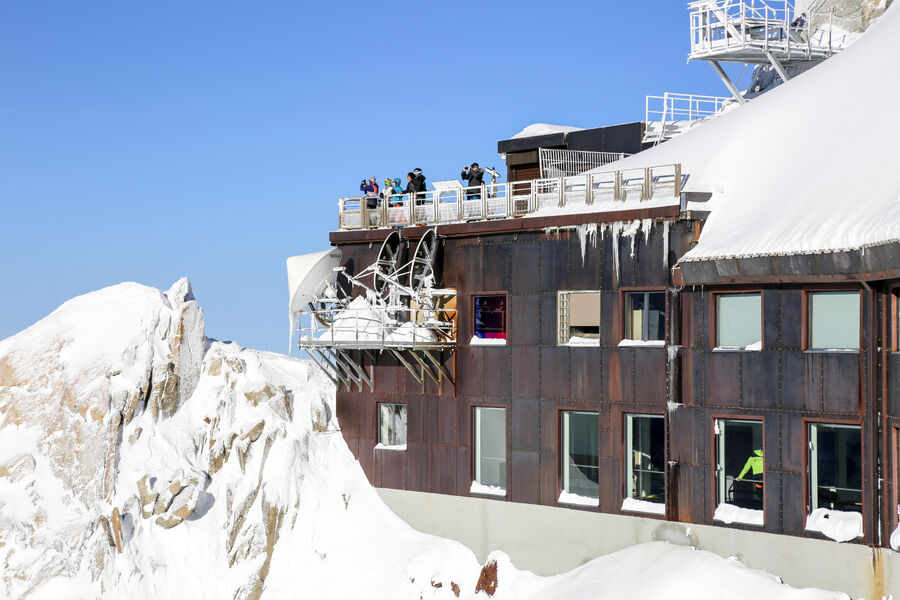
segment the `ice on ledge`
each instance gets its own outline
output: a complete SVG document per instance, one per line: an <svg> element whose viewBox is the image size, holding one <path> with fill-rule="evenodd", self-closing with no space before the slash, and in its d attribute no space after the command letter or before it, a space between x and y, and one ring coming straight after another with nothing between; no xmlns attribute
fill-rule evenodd
<svg viewBox="0 0 900 600"><path fill-rule="evenodd" d="M900 524L893 530L889 540L889 544L892 549L896 551L900 551Z"/></svg>
<svg viewBox="0 0 900 600"><path fill-rule="evenodd" d="M472 481L470 492L472 494L489 495L501 497L506 497L506 489L496 486L484 485L476 481Z"/></svg>
<svg viewBox="0 0 900 600"><path fill-rule="evenodd" d="M634 512L659 515L665 515L665 504L663 503L652 502L635 498L625 498L620 509L622 511Z"/></svg>
<svg viewBox="0 0 900 600"><path fill-rule="evenodd" d="M739 352L743 351L752 352L757 352L762 350L762 341L758 341L743 347L735 346L716 346L712 351L721 352Z"/></svg>
<svg viewBox="0 0 900 600"><path fill-rule="evenodd" d="M824 508L818 508L808 515L805 528L807 531L820 533L831 539L840 542L844 542L863 537L863 523L862 514L857 512L832 510Z"/></svg>
<svg viewBox="0 0 900 600"><path fill-rule="evenodd" d="M589 346L598 347L600 346L600 342L599 338L588 338L577 336L571 336L566 344L563 345L574 347L581 346Z"/></svg>
<svg viewBox="0 0 900 600"><path fill-rule="evenodd" d="M759 526L764 526L764 511L758 510L743 508L727 503L722 503L718 505L714 514L714 521L719 521L726 524L736 523Z"/></svg>
<svg viewBox="0 0 900 600"><path fill-rule="evenodd" d="M509 139L516 139L561 133L567 133L584 130L583 128L571 126L566 126L541 123L535 123L527 126Z"/></svg>
<svg viewBox="0 0 900 600"><path fill-rule="evenodd" d="M558 499L558 504L562 504L582 506L597 507L599 506L599 499L562 491Z"/></svg>
<svg viewBox="0 0 900 600"><path fill-rule="evenodd" d="M376 450L401 451L407 451L407 444L397 445L386 445L382 443L378 443L375 447Z"/></svg>
<svg viewBox="0 0 900 600"><path fill-rule="evenodd" d="M621 347L661 347L665 346L665 340L643 340L623 339L618 345Z"/></svg>
<svg viewBox="0 0 900 600"><path fill-rule="evenodd" d="M470 341L469 346L506 346L507 344L506 339L498 338L482 338L475 336L473 336Z"/></svg>

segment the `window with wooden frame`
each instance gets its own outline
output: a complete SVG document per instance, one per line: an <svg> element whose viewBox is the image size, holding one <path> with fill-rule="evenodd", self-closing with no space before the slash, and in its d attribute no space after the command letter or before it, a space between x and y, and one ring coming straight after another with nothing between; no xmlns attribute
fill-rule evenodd
<svg viewBox="0 0 900 600"><path fill-rule="evenodd" d="M860 292L856 290L844 290L840 291L815 291L806 293L807 309L807 350L858 350L860 346Z"/></svg>
<svg viewBox="0 0 900 600"><path fill-rule="evenodd" d="M834 511L853 512L862 512L862 450L861 427L857 425L821 423L809 423L809 478L810 506L811 511L822 508Z"/></svg>
<svg viewBox="0 0 900 600"><path fill-rule="evenodd" d="M599 345L600 333L601 295L599 291L559 291L558 296L558 345Z"/></svg>
<svg viewBox="0 0 900 600"><path fill-rule="evenodd" d="M666 291L629 291L624 294L625 306L625 339L633 341L654 342L664 342L666 335L665 327L666 307Z"/></svg>
<svg viewBox="0 0 900 600"><path fill-rule="evenodd" d="M400 403L378 403L379 422L378 445L383 448L388 449L405 450L407 442L407 405Z"/></svg>
<svg viewBox="0 0 900 600"><path fill-rule="evenodd" d="M716 486L717 508L713 519L727 523L737 522L747 524L764 525L764 508L765 477L763 439L763 421L735 418L721 418L715 420L714 427L716 443Z"/></svg>
<svg viewBox="0 0 900 600"><path fill-rule="evenodd" d="M478 340L488 340L499 343L505 343L507 336L507 296L503 294L486 294L473 296L473 342L478 344Z"/></svg>
<svg viewBox="0 0 900 600"><path fill-rule="evenodd" d="M472 487L472 492L505 495L506 483L506 409L497 407L474 407L474 481Z"/></svg>
<svg viewBox="0 0 900 600"><path fill-rule="evenodd" d="M725 349L757 350L762 348L762 294L758 292L738 292L734 293L714 293L715 305L715 347Z"/></svg>
<svg viewBox="0 0 900 600"><path fill-rule="evenodd" d="M665 418L661 415L639 414L627 414L625 418L625 448L626 494L622 509L657 514L665 514Z"/></svg>
<svg viewBox="0 0 900 600"><path fill-rule="evenodd" d="M562 411L562 433L561 437L562 447L562 489L561 502L575 502L596 505L592 500L599 499L599 416L598 412Z"/></svg>

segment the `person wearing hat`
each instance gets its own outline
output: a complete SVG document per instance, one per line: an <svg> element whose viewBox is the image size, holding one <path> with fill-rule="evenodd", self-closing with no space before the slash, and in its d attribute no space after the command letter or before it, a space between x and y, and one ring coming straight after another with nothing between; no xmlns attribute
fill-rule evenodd
<svg viewBox="0 0 900 600"><path fill-rule="evenodd" d="M461 179L467 182L467 187L471 188L475 187L480 188L483 184L484 170L480 168L477 162L473 162L470 167L464 167L461 173ZM480 199L480 190L469 190L467 192L467 200Z"/></svg>

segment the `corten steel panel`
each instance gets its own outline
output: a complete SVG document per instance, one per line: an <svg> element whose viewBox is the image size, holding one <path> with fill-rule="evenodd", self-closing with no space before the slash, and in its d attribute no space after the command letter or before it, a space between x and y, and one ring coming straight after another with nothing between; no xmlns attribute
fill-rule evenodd
<svg viewBox="0 0 900 600"><path fill-rule="evenodd" d="M783 534L804 535L805 531L805 518L804 513L808 500L804 495L804 476L800 474L781 474L782 493L781 520Z"/></svg>
<svg viewBox="0 0 900 600"><path fill-rule="evenodd" d="M763 347L769 349L774 349L780 347L780 324L781 302L781 291L772 289L767 289L762 291L763 333Z"/></svg>
<svg viewBox="0 0 900 600"><path fill-rule="evenodd" d="M541 243L540 276L541 290L552 292L569 289L568 275L569 251L569 243L567 239L561 239L545 238Z"/></svg>
<svg viewBox="0 0 900 600"><path fill-rule="evenodd" d="M569 285L572 290L595 290L601 288L601 274L603 266L603 256L599 244L595 247L589 241L585 246L584 254L582 254L579 235L571 235L569 241Z"/></svg>
<svg viewBox="0 0 900 600"><path fill-rule="evenodd" d="M541 396L545 398L570 398L569 379L569 349L565 347L542 347L541 352Z"/></svg>
<svg viewBox="0 0 900 600"><path fill-rule="evenodd" d="M764 461L764 468L766 473L782 470L783 456L783 450L781 446L781 416L779 412L774 411L768 412L752 413L756 416L760 415L764 417L764 446L765 450Z"/></svg>
<svg viewBox="0 0 900 600"><path fill-rule="evenodd" d="M557 454L543 453L539 455L540 481L540 503L549 506L556 506L559 495L559 469L560 459Z"/></svg>
<svg viewBox="0 0 900 600"><path fill-rule="evenodd" d="M483 279L481 287L484 290L509 290L511 277L512 265L512 246L509 244L485 244L483 252Z"/></svg>
<svg viewBox="0 0 900 600"><path fill-rule="evenodd" d="M431 445L440 444L442 441L442 430L440 404L440 398L432 396L425 396L424 402L426 413L424 421L425 428L424 431L424 441Z"/></svg>
<svg viewBox="0 0 900 600"><path fill-rule="evenodd" d="M509 316L508 320L507 343L512 346L536 346L540 344L540 337L541 295L510 295L508 298Z"/></svg>
<svg viewBox="0 0 900 600"><path fill-rule="evenodd" d="M637 253L633 258L631 253L632 241L631 237L621 236L618 240L618 264L616 264L612 254L610 254L611 263L610 270L614 269L618 274L618 280L617 287L621 287L634 286L638 285L635 275ZM634 239L635 249L641 243L641 239Z"/></svg>
<svg viewBox="0 0 900 600"><path fill-rule="evenodd" d="M677 470L677 488L678 492L675 499L679 521L704 524L710 522L711 518L710 508L712 499L710 496L713 491L709 483L707 472L711 469L707 468L681 464Z"/></svg>
<svg viewBox="0 0 900 600"><path fill-rule="evenodd" d="M866 349L871 345L872 339L871 333L872 315L872 301L873 293L865 290L861 292L861 307L860 311L861 315L860 334L860 349Z"/></svg>
<svg viewBox="0 0 900 600"><path fill-rule="evenodd" d="M635 244L636 265L635 274L635 283L639 286L668 286L668 269L667 258L664 254L663 237L661 231L663 227L659 224L655 224L653 230L661 232L651 234L648 238L644 236L643 232Z"/></svg>
<svg viewBox="0 0 900 600"><path fill-rule="evenodd" d="M344 392L336 392L336 416L345 439L354 439L358 437L358 429L357 404L355 398Z"/></svg>
<svg viewBox="0 0 900 600"><path fill-rule="evenodd" d="M443 397L438 400L438 404L440 412L439 424L440 428L440 442L444 444L455 445L457 441L457 423L456 398Z"/></svg>
<svg viewBox="0 0 900 600"><path fill-rule="evenodd" d="M765 351L759 352L748 352L742 353L741 376L740 382L742 395L741 400L741 406L750 409L773 409L778 407L779 372L778 367L778 351Z"/></svg>
<svg viewBox="0 0 900 600"><path fill-rule="evenodd" d="M540 379L540 352L538 347L512 347L511 352L511 395L515 397L522 397L535 394L539 389Z"/></svg>
<svg viewBox="0 0 900 600"><path fill-rule="evenodd" d="M621 348L601 348L602 356L603 375L605 379L603 387L603 401L615 403L633 402L633 349L626 347Z"/></svg>
<svg viewBox="0 0 900 600"><path fill-rule="evenodd" d="M784 471L800 475L804 474L804 462L807 449L807 440L806 427L799 413L785 412L781 414L781 433L782 467Z"/></svg>
<svg viewBox="0 0 900 600"><path fill-rule="evenodd" d="M457 490L456 477L457 473L456 460L456 447L450 446L433 445L430 449L430 490L434 493L452 494Z"/></svg>
<svg viewBox="0 0 900 600"><path fill-rule="evenodd" d="M681 306L680 323L681 321L681 337L682 345L687 348L697 348L702 346L702 333L701 328L706 324L698 310L703 306L704 296L698 293L687 291L687 290L682 291L680 300Z"/></svg>
<svg viewBox="0 0 900 600"><path fill-rule="evenodd" d="M780 473L768 472L765 476L765 485L764 489L765 499L765 503L764 524L763 531L774 533L779 533L781 529L781 494L782 476Z"/></svg>
<svg viewBox="0 0 900 600"><path fill-rule="evenodd" d="M713 407L740 407L740 390L737 384L740 380L741 352L716 352L708 351L706 358L707 371L706 378L706 406Z"/></svg>
<svg viewBox="0 0 900 600"><path fill-rule="evenodd" d="M463 447L455 446L456 454L456 494L465 496L469 494L473 477L473 460L469 447Z"/></svg>
<svg viewBox="0 0 900 600"><path fill-rule="evenodd" d="M600 343L604 346L615 346L620 342L623 336L622 329L623 329L620 296L619 292L615 291L605 291L601 293L600 336Z"/></svg>
<svg viewBox="0 0 900 600"><path fill-rule="evenodd" d="M887 391L888 403L888 414L895 417L900 416L900 353L891 353L888 357L887 363L888 375L888 387Z"/></svg>
<svg viewBox="0 0 900 600"><path fill-rule="evenodd" d="M429 447L424 444L418 444L408 443L407 450L407 485L406 489L416 491L430 491L429 486Z"/></svg>
<svg viewBox="0 0 900 600"><path fill-rule="evenodd" d="M815 410L819 410L821 404L816 398L816 390L807 390L806 364L809 360L809 356L798 350L786 350L781 352L781 387L782 391L781 408L785 410L802 410L811 402L817 402Z"/></svg>
<svg viewBox="0 0 900 600"><path fill-rule="evenodd" d="M405 489L406 451L376 450L376 455L380 469L380 486L395 489Z"/></svg>
<svg viewBox="0 0 900 600"><path fill-rule="evenodd" d="M540 419L539 442L541 451L547 453L556 453L560 451L560 442L559 438L560 434L560 418L559 405L556 401L550 400L542 400L539 405L540 415Z"/></svg>
<svg viewBox="0 0 900 600"><path fill-rule="evenodd" d="M860 411L859 378L859 363L861 356L855 353L826 353L822 355L823 367L823 385L824 407L826 412L854 415Z"/></svg>
<svg viewBox="0 0 900 600"><path fill-rule="evenodd" d="M377 435L377 405L375 399L367 396L360 396L358 417L359 419L359 428L358 437L362 440L374 440Z"/></svg>
<svg viewBox="0 0 900 600"><path fill-rule="evenodd" d="M516 398L511 401L511 408L508 415L510 422L509 448L513 450L527 450L536 452L540 450L539 432L541 428L540 417L540 400L533 398Z"/></svg>
<svg viewBox="0 0 900 600"><path fill-rule="evenodd" d="M537 504L540 500L540 455L535 452L527 452L511 450L510 455L509 499L516 502L523 502Z"/></svg>
<svg viewBox="0 0 900 600"><path fill-rule="evenodd" d="M688 348L681 348L679 352L681 364L680 369L681 387L680 399L681 403L687 406L697 406L701 405L701 399L703 376L702 368L703 362L703 356L702 351Z"/></svg>
<svg viewBox="0 0 900 600"><path fill-rule="evenodd" d="M804 392L802 409L819 413L824 411L823 396L823 355L820 353L803 353L803 392ZM783 389L797 389L785 375Z"/></svg>
<svg viewBox="0 0 900 600"><path fill-rule="evenodd" d="M665 406L667 399L667 350L663 348L634 348L634 355L634 401L644 404L650 404L656 406Z"/></svg>
<svg viewBox="0 0 900 600"><path fill-rule="evenodd" d="M571 390L571 401L601 402L603 392L602 388L603 378L602 349L594 347L571 347L570 352Z"/></svg>
<svg viewBox="0 0 900 600"><path fill-rule="evenodd" d="M704 409L681 407L669 413L670 445L671 460L684 464L697 464L706 466L711 457L707 455L707 437L710 433L710 427Z"/></svg>
<svg viewBox="0 0 900 600"><path fill-rule="evenodd" d="M620 512L623 494L622 491L621 461L614 457L601 457L599 464L599 504L598 509L600 512L616 514Z"/></svg>
<svg viewBox="0 0 900 600"><path fill-rule="evenodd" d="M457 362L456 383L457 391L460 395L473 396L481 396L483 392L483 355L486 349L482 347L470 347L466 346L458 349L457 354Z"/></svg>
<svg viewBox="0 0 900 600"><path fill-rule="evenodd" d="M509 291L514 294L531 293L539 293L541 289L541 246L535 236L534 241L514 244L512 248L511 275L511 285Z"/></svg>
<svg viewBox="0 0 900 600"><path fill-rule="evenodd" d="M620 282L617 282L615 265L613 251L613 236L605 236L597 243L601 249L603 258L603 262L600 277L600 289L607 290L617 289L619 285L625 285Z"/></svg>
<svg viewBox="0 0 900 600"><path fill-rule="evenodd" d="M385 394L397 394L402 395L405 391L401 386L400 382L404 380L403 373L399 372L397 367L403 368L405 373L405 368L399 365L395 358L383 352L378 358L378 361L374 369L374 377L376 393Z"/></svg>
<svg viewBox="0 0 900 600"><path fill-rule="evenodd" d="M427 412L427 403L425 399L420 396L411 396L407 397L407 438L409 443L425 443L428 439L428 435L426 432Z"/></svg>
<svg viewBox="0 0 900 600"><path fill-rule="evenodd" d="M456 253L456 275L458 291L461 295L470 295L475 292L483 291L482 283L483 257L483 247L479 245L458 245ZM465 319L467 330L461 330L460 335L471 334L470 310L460 310L459 319ZM469 306L470 298L458 297L458 304L461 308ZM460 322L457 326L461 327L465 324ZM446 266L447 258L444 259Z"/></svg>
<svg viewBox="0 0 900 600"><path fill-rule="evenodd" d="M473 419L473 404L478 401L465 397L456 398L457 426L457 440L456 442L458 446L471 447L474 435L472 419Z"/></svg>
<svg viewBox="0 0 900 600"><path fill-rule="evenodd" d="M483 392L486 397L506 397L510 395L511 385L511 349L507 347L485 347L483 354L484 365L483 370Z"/></svg>
<svg viewBox="0 0 900 600"><path fill-rule="evenodd" d="M374 458L374 453L375 439L362 439L360 440L358 460L360 465L371 483L375 485L374 474L375 465Z"/></svg>
<svg viewBox="0 0 900 600"><path fill-rule="evenodd" d="M556 293L549 293L540 295L540 320L539 324L540 336L540 344L546 346L555 346L558 342L558 297Z"/></svg>

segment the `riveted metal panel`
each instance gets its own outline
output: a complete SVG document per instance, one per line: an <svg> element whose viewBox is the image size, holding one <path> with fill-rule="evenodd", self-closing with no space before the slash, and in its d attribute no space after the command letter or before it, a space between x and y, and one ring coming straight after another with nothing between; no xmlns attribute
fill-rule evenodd
<svg viewBox="0 0 900 600"><path fill-rule="evenodd" d="M380 482L375 482L375 485L397 489L404 489L406 485L405 478L407 451L378 450L376 455L379 469L380 478Z"/></svg>
<svg viewBox="0 0 900 600"><path fill-rule="evenodd" d="M555 239L551 237L545 237L541 243L540 276L541 289L546 292L552 292L569 289L568 276L569 250L569 244L567 239Z"/></svg>
<svg viewBox="0 0 900 600"><path fill-rule="evenodd" d="M706 358L707 369L706 378L706 406L713 407L740 407L740 390L735 383L740 381L741 352L715 352L709 351Z"/></svg>
<svg viewBox="0 0 900 600"><path fill-rule="evenodd" d="M481 290L510 290L512 263L512 245L505 243L498 244L485 244L483 252L483 277Z"/></svg>
<svg viewBox="0 0 900 600"><path fill-rule="evenodd" d="M509 325L507 335L508 344L512 346L536 346L540 343L541 327L541 295L509 295Z"/></svg>
<svg viewBox="0 0 900 600"><path fill-rule="evenodd" d="M540 441L534 434L540 431L540 401L535 398L520 398L512 401L511 409L509 414L510 426L509 447L513 450L528 450L536 452L540 451Z"/></svg>
<svg viewBox="0 0 900 600"><path fill-rule="evenodd" d="M570 352L571 390L571 400L576 401L598 402L602 397L603 368L602 361L602 352L600 348L592 347L571 347Z"/></svg>
<svg viewBox="0 0 900 600"><path fill-rule="evenodd" d="M547 398L570 398L569 377L569 347L541 347L541 396Z"/></svg>
<svg viewBox="0 0 900 600"><path fill-rule="evenodd" d="M435 493L451 494L455 492L457 488L456 481L457 472L456 459L456 448L452 446L432 445L429 452L430 462L430 490Z"/></svg>
<svg viewBox="0 0 900 600"><path fill-rule="evenodd" d="M516 397L522 397L535 394L539 390L540 380L540 348L533 347L511 347L511 394Z"/></svg>
<svg viewBox="0 0 900 600"><path fill-rule="evenodd" d="M497 350L493 348L462 346L457 349L457 373L456 382L457 392L462 395L471 396L481 396L483 392L483 355L486 350Z"/></svg>
<svg viewBox="0 0 900 600"><path fill-rule="evenodd" d="M558 486L559 484L559 456L555 451L552 453L542 453L539 455L540 481L540 503L549 506L556 506L559 494Z"/></svg>
<svg viewBox="0 0 900 600"><path fill-rule="evenodd" d="M805 535L805 523L804 508L809 501L804 495L804 476L800 474L791 474L785 473L781 475L782 507L781 516L782 532L797 535Z"/></svg>
<svg viewBox="0 0 900 600"><path fill-rule="evenodd" d="M540 500L540 455L536 452L527 452L510 450L510 484L509 499L516 502L524 502L537 504Z"/></svg>
<svg viewBox="0 0 900 600"><path fill-rule="evenodd" d="M514 244L512 249L510 293L515 294L530 293L534 294L541 293L541 245L536 240L531 242Z"/></svg>
<svg viewBox="0 0 900 600"><path fill-rule="evenodd" d="M560 421L559 404L553 400L542 400L539 405L540 417L540 428L539 432L540 444L540 451L555 454L560 451L560 433L559 429L560 425Z"/></svg>
<svg viewBox="0 0 900 600"><path fill-rule="evenodd" d="M741 376L740 380L741 392L741 407L755 409L773 409L778 407L779 383L779 360L778 351L764 351L760 352L746 352L741 354Z"/></svg>
<svg viewBox="0 0 900 600"><path fill-rule="evenodd" d="M506 397L510 395L511 385L511 349L507 347L485 347L483 354L484 366L483 375L483 392L486 397Z"/></svg>
<svg viewBox="0 0 900 600"><path fill-rule="evenodd" d="M663 407L667 401L667 352L665 348L634 348L634 401L646 404Z"/></svg>
<svg viewBox="0 0 900 600"><path fill-rule="evenodd" d="M822 357L823 367L823 392L824 408L826 412L854 415L860 411L860 394L859 365L860 355L853 353L823 353Z"/></svg>

